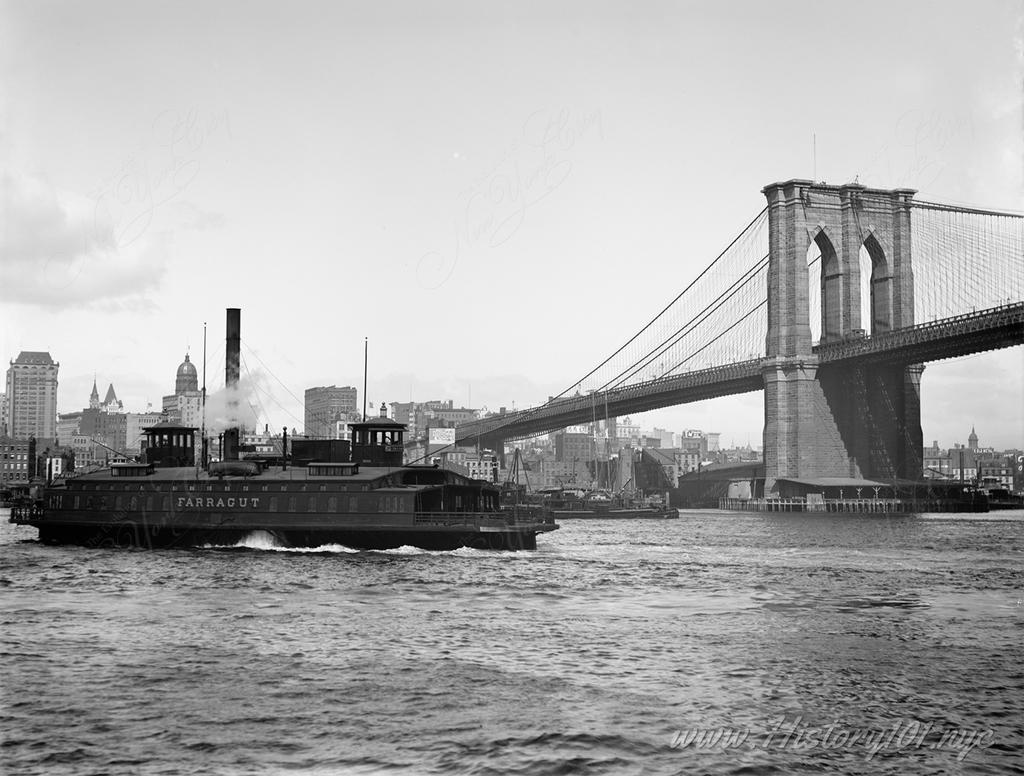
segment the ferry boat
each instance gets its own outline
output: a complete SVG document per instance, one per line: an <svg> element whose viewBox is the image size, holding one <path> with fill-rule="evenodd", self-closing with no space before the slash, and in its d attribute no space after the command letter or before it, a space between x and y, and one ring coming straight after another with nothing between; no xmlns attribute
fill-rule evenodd
<svg viewBox="0 0 1024 776"><path fill-rule="evenodd" d="M337 544L356 549L389 549L407 545L432 550L448 550L464 547L501 550L534 550L537 534L558 529L553 517L501 509L498 487L436 466L402 465L404 425L387 418L384 403L379 418L351 425L353 438L346 460L309 461L301 465L237 459L237 433L225 435L226 460L204 467L196 459L195 429L162 423L146 430L146 451L141 462L114 463L100 471L69 476L46 487L30 505L13 506L9 522L36 527L42 543L151 548L237 545L254 533L268 535L279 547L308 548ZM232 313L229 309L228 366L231 385L232 348L238 345L237 330L232 344Z"/></svg>

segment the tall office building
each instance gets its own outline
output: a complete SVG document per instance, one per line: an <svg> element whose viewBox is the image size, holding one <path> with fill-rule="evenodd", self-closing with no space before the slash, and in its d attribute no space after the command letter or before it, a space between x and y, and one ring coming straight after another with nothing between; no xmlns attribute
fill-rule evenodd
<svg viewBox="0 0 1024 776"><path fill-rule="evenodd" d="M6 378L7 414L6 422L8 435L15 439L28 439L33 437L42 442L50 442L56 439L57 412L56 407L59 363L53 361L48 352L22 351L16 359L10 362Z"/></svg>
<svg viewBox="0 0 1024 776"><path fill-rule="evenodd" d="M304 392L304 423L306 436L314 439L335 438L337 431L337 422L348 420L357 413L357 389L349 386L343 387L330 386L309 388Z"/></svg>

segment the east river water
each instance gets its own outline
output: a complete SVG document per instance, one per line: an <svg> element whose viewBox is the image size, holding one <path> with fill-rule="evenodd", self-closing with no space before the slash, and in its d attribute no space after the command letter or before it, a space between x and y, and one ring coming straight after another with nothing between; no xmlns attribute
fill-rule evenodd
<svg viewBox="0 0 1024 776"><path fill-rule="evenodd" d="M559 774L1024 773L1024 512L914 516L813 516L683 512L677 521L565 521L561 531L541 536L537 552L354 552L338 547L303 553L267 549L257 536L250 548L154 551L45 547L34 543L35 529L9 525L0 513L0 599L3 643L0 679L0 771L6 774Z"/></svg>

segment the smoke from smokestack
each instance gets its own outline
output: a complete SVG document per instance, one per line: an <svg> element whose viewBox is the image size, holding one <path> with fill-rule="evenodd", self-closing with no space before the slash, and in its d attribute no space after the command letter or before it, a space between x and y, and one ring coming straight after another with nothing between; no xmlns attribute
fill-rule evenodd
<svg viewBox="0 0 1024 776"><path fill-rule="evenodd" d="M206 427L208 432L215 435L231 428L240 427L256 429L259 419L254 407L258 406L258 387L260 380L259 376L252 377L240 378L234 387L225 387L208 395L206 401Z"/></svg>

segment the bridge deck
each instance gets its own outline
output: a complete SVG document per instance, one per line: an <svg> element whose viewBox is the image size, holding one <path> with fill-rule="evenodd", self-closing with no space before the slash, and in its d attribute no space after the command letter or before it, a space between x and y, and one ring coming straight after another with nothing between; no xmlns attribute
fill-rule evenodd
<svg viewBox="0 0 1024 776"><path fill-rule="evenodd" d="M482 437L522 438L592 421L593 417L614 417L763 389L763 372L770 359L759 358L656 379L592 394L560 398L538 407L486 418L465 424L456 429L456 443L471 443ZM857 362L867 365L923 363L1024 344L1024 303L1014 303L855 340L821 344L812 349L821 365Z"/></svg>

